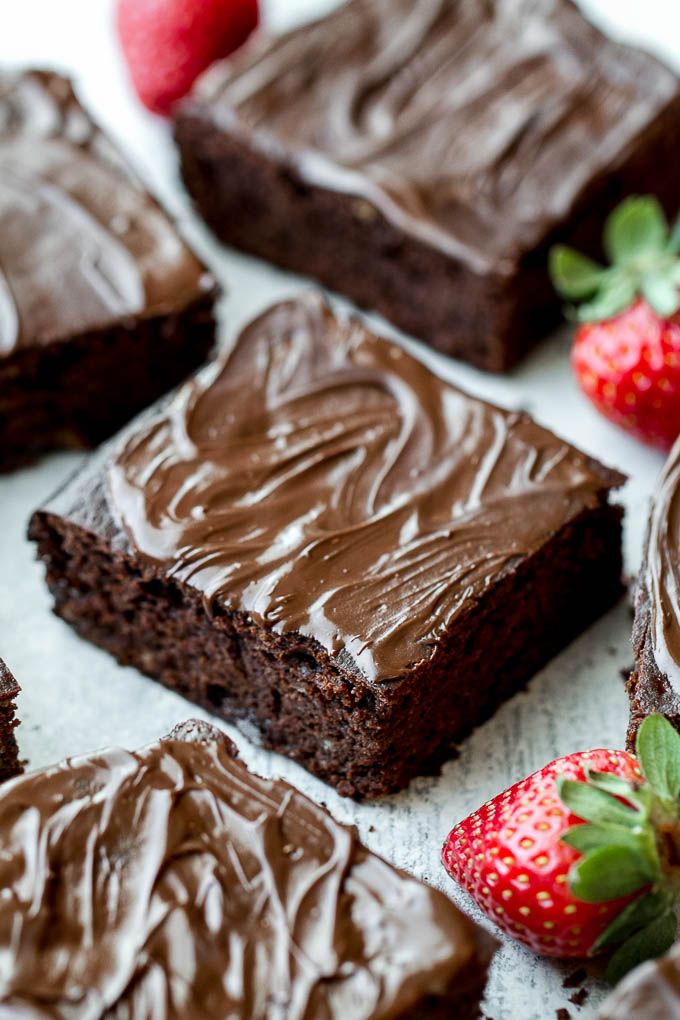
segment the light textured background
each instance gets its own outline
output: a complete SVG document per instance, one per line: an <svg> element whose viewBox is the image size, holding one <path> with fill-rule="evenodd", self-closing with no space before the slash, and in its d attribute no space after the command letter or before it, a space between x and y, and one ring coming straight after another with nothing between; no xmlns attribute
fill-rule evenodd
<svg viewBox="0 0 680 1020"><path fill-rule="evenodd" d="M390 860L447 891L476 918L476 908L448 881L439 862L440 846L451 825L493 795L557 755L602 745L622 746L628 709L619 671L631 664L629 605L624 601L533 679L529 690L516 696L462 745L460 757L446 766L440 778L417 779L407 791L376 804L358 806L342 798L286 759L262 752L235 735L246 762L262 773L285 776L345 821L355 821L365 842ZM0 652L22 683L20 743L32 766L115 742L133 748L164 733L197 709L132 670L120 668L105 654L78 640L67 626L52 616L41 570L24 535L28 515L79 463L79 454L50 456L37 466L0 479ZM230 330L274 299L296 292L303 282L256 261L219 248L192 215L177 178L174 152L165 123L145 113L132 98L111 29L112 0L0 0L0 64L56 66L75 75L81 95L134 160L154 191L178 217L184 231L229 289L223 305L223 329ZM626 566L631 575L638 567L647 503L662 460L600 419L578 392L568 370L569 330L557 333L508 378L491 378L436 356L411 341L406 341L443 375L475 393L512 407L527 407L541 422L631 476L621 496L627 507ZM574 967L542 960L506 940L493 965L485 1006L493 1020L544 1020L566 1005L572 1017L590 1018L604 988L593 975L587 1006L581 1009L569 1004L560 982ZM595 20L623 39L644 44L680 68L680 8L675 0L583 0ZM282 27L334 5L332 0L266 0L266 14L271 23ZM376 318L379 328L394 335L389 326Z"/></svg>

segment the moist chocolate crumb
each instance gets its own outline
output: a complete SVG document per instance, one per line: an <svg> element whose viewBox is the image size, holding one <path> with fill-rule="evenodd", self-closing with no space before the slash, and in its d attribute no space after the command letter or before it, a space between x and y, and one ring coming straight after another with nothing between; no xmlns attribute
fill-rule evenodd
<svg viewBox="0 0 680 1020"><path fill-rule="evenodd" d="M557 1020L570 1020L571 1015L567 1009L562 1007L556 1010L556 1016Z"/></svg>
<svg viewBox="0 0 680 1020"><path fill-rule="evenodd" d="M576 988L584 982L587 978L587 972L582 966L572 972L563 979L562 986L563 988L568 989Z"/></svg>
<svg viewBox="0 0 680 1020"><path fill-rule="evenodd" d="M631 665L630 667L621 669L619 670L619 674L624 683L627 684L630 678L634 668L635 667Z"/></svg>
<svg viewBox="0 0 680 1020"><path fill-rule="evenodd" d="M580 1007L585 1002L589 995L588 990L584 987L582 987L576 991L569 997L569 1001L574 1004Z"/></svg>

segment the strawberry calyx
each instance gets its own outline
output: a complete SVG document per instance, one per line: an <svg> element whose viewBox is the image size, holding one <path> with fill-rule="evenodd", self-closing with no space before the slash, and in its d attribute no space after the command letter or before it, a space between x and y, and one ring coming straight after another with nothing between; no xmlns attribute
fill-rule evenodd
<svg viewBox="0 0 680 1020"><path fill-rule="evenodd" d="M637 297L643 298L661 318L667 318L675 314L680 308L680 215L671 230L661 204L654 196L631 196L614 209L605 222L603 247L612 265L606 267L565 245L554 246L549 252L549 271L554 287L561 296L571 302L585 302L577 308L571 307L572 316L579 322L595 322L611 318L629 307Z"/></svg>
<svg viewBox="0 0 680 1020"><path fill-rule="evenodd" d="M570 867L568 882L574 897L594 904L640 893L628 903L592 946L591 954L617 946L609 961L606 974L608 980L615 983L636 964L665 952L675 939L677 923L674 908L680 900L680 735L662 715L651 715L644 720L638 732L636 753L644 780L632 782L609 773L586 770L586 782L558 777L557 791L564 804L585 823L573 826L562 834L561 841L583 855Z"/></svg>

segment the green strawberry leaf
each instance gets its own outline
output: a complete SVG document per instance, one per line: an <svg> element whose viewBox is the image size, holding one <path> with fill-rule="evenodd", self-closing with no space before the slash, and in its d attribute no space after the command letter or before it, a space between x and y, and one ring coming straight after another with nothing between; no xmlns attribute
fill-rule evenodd
<svg viewBox="0 0 680 1020"><path fill-rule="evenodd" d="M663 275L649 274L642 277L640 285L641 294L658 315L662 317L668 317L675 314L680 306L680 292L671 275Z"/></svg>
<svg viewBox="0 0 680 1020"><path fill-rule="evenodd" d="M680 794L680 735L665 717L654 714L646 717L638 731L636 742L636 753L645 777L655 792L664 799L676 801Z"/></svg>
<svg viewBox="0 0 680 1020"><path fill-rule="evenodd" d="M637 259L642 255L658 254L667 247L669 236L668 225L665 214L658 200L653 196L632 196L620 204L609 216L604 226L604 248L612 263L625 264Z"/></svg>
<svg viewBox="0 0 680 1020"><path fill-rule="evenodd" d="M625 826L610 824L586 824L572 827L562 834L561 841L565 843L584 855L602 847L611 846L623 847L644 855L647 851L645 835L642 831Z"/></svg>
<svg viewBox="0 0 680 1020"><path fill-rule="evenodd" d="M667 247L667 250L671 253L676 254L680 249L680 213L676 219L671 229L670 235Z"/></svg>
<svg viewBox="0 0 680 1020"><path fill-rule="evenodd" d="M612 773L586 769L586 776L589 784L612 795L627 798L635 795L635 787L630 781Z"/></svg>
<svg viewBox="0 0 680 1020"><path fill-rule="evenodd" d="M660 956L670 948L675 938L677 923L674 913L668 910L631 936L612 956L606 969L606 979L614 985L634 967L643 961Z"/></svg>
<svg viewBox="0 0 680 1020"><path fill-rule="evenodd" d="M630 848L621 846L604 846L593 851L572 866L569 873L569 883L571 890L576 897L587 902L601 902L628 895L647 885L657 877L657 870L649 859L643 854Z"/></svg>
<svg viewBox="0 0 680 1020"><path fill-rule="evenodd" d="M579 300L589 297L596 292L603 280L606 270L588 257L564 245L558 245L551 249L549 255L549 272L554 287L561 296L570 300Z"/></svg>
<svg viewBox="0 0 680 1020"><path fill-rule="evenodd" d="M558 795L574 815L587 821L598 823L608 823L630 827L637 826L644 820L644 813L625 805L615 797L586 783L559 777L557 781Z"/></svg>
<svg viewBox="0 0 680 1020"><path fill-rule="evenodd" d="M669 899L666 894L655 891L634 900L626 906L598 938L594 944L592 951L596 953L606 947L625 941L639 929L645 927L662 914L669 910Z"/></svg>
<svg viewBox="0 0 680 1020"><path fill-rule="evenodd" d="M635 281L627 274L619 272L610 272L594 298L580 306L577 313L577 320L583 322L592 322L605 320L611 318L626 309L634 301L636 294Z"/></svg>

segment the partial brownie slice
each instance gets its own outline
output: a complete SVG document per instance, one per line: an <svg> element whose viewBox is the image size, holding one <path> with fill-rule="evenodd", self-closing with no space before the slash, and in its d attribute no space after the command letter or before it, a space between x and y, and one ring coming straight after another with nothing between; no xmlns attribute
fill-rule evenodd
<svg viewBox="0 0 680 1020"><path fill-rule="evenodd" d="M620 595L622 510L608 503L609 490L623 479L534 423L526 414L505 411L461 393L395 344L370 334L356 319L336 318L318 296L313 295L274 306L242 331L231 351L180 390L171 402L141 418L98 455L31 520L30 532L44 561L57 612L85 637L259 738L265 745L290 756L346 794L370 797L397 790L432 762L451 752L451 741L490 713L566 643L612 604Z"/></svg>
<svg viewBox="0 0 680 1020"><path fill-rule="evenodd" d="M676 943L666 955L640 965L627 975L597 1013L597 1020L680 1020L680 943Z"/></svg>
<svg viewBox="0 0 680 1020"><path fill-rule="evenodd" d="M14 1015L86 1017L160 1015L184 1020L233 1017L346 1020L476 1017L494 942L442 894L392 867L363 847L352 828L340 825L326 812L286 783L253 776L235 757L235 748L221 732L195 720L134 754L115 748L66 761L31 774L0 793L0 927L5 963L0 974L0 1007Z"/></svg>
<svg viewBox="0 0 680 1020"><path fill-rule="evenodd" d="M629 192L655 192L674 214L678 191L666 168L680 159L680 83L674 74L646 53L614 43L602 35L569 0L351 0L325 18L280 37L247 45L243 54L210 71L177 115L175 128L184 179L201 215L223 241L296 271L309 274L446 353L496 372L511 366L559 317L559 304L547 276L547 251L558 239L597 253L603 217Z"/></svg>
<svg viewBox="0 0 680 1020"><path fill-rule="evenodd" d="M0 781L8 779L23 772L23 767L18 758L18 748L14 730L19 724L19 720L15 718L16 707L15 700L21 689L4 661L0 658Z"/></svg>
<svg viewBox="0 0 680 1020"><path fill-rule="evenodd" d="M180 238L174 224L153 200L116 149L79 104L68 81L57 74L33 71L22 73L0 72L0 470L9 469L52 447L95 445L202 364L213 343L215 282Z"/></svg>
<svg viewBox="0 0 680 1020"><path fill-rule="evenodd" d="M627 686L631 707L628 737L629 746L633 748L637 731L645 716L655 712L664 714L676 728L680 731L680 437L672 450L658 482L652 505L643 559L637 582L634 599L635 614L633 636L635 667Z"/></svg>

